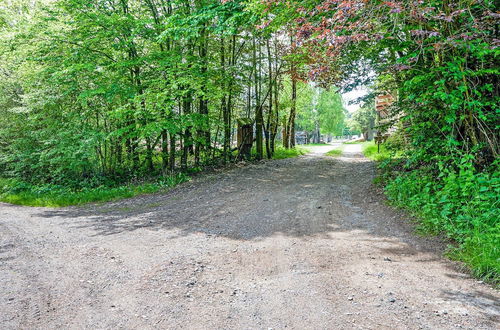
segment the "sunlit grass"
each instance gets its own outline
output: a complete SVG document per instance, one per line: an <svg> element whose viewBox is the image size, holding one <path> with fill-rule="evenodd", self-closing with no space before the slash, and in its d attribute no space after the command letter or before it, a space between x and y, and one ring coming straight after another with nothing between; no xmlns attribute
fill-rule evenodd
<svg viewBox="0 0 500 330"><path fill-rule="evenodd" d="M362 151L365 156L366 157L371 159L375 161L383 161L390 158L391 154L389 150L382 143L380 146L380 151L378 148L377 144L373 141L369 141L367 142L363 142L362 145Z"/></svg>
<svg viewBox="0 0 500 330"><path fill-rule="evenodd" d="M341 156L343 151L343 150L342 146L341 148L337 148L329 151L329 152L326 153L327 156L336 157Z"/></svg>
<svg viewBox="0 0 500 330"><path fill-rule="evenodd" d="M310 143L308 144L303 145L305 146L330 146L330 144L326 143Z"/></svg>
<svg viewBox="0 0 500 330"><path fill-rule="evenodd" d="M298 157L298 156L306 154L308 151L300 146L296 146L295 148L286 149L286 148L280 146L275 149L275 152L273 156L273 159L282 159Z"/></svg>
<svg viewBox="0 0 500 330"><path fill-rule="evenodd" d="M298 157L298 156L306 154L310 151L309 150L301 145L297 145L296 147L287 149L280 145L276 146L275 147L275 151L273 155L272 159L282 159ZM256 149L254 146L251 151L252 158L256 158L257 152L256 154ZM266 152L264 149L264 157L267 157Z"/></svg>

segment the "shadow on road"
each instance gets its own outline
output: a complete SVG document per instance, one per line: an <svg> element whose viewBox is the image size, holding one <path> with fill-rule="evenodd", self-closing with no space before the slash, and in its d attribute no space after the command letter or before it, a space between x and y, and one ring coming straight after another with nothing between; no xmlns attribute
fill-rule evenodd
<svg viewBox="0 0 500 330"><path fill-rule="evenodd" d="M147 195L106 204L41 211L37 216L48 218L63 218L65 224L73 229L91 229L95 235L113 235L143 229L169 231L168 236L176 237L199 233L216 236L221 236L236 240L250 240L261 239L278 234L294 237L328 237L331 232L360 230L373 235L409 242L421 241L418 245L421 250L436 249L436 240L415 237L412 233L412 226L407 222L401 221L401 215L385 205L383 197L371 184L374 174L374 165L357 152L347 151L339 159L315 154L302 157L254 164L198 180L181 186L165 194Z"/></svg>

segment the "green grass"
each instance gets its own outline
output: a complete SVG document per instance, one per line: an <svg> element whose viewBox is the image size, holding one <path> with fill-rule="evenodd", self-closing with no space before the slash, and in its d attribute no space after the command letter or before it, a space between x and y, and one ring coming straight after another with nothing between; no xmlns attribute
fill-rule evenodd
<svg viewBox="0 0 500 330"><path fill-rule="evenodd" d="M282 159L298 157L298 156L303 155L309 152L309 150L308 149L303 147L304 146L297 146L294 148L287 149L282 146L276 146L275 149L272 159ZM252 158L256 159L256 149L254 146L251 151L251 154ZM266 152L264 149L264 157L267 157ZM236 152L233 154L235 155L238 153Z"/></svg>
<svg viewBox="0 0 500 330"><path fill-rule="evenodd" d="M482 233L477 231L469 237L467 241L457 248L451 250L448 254L452 259L464 262L469 268L473 276L477 277L489 282L499 288L500 288L500 252L499 235L500 229L496 228L496 234L490 227L489 231L492 233Z"/></svg>
<svg viewBox="0 0 500 330"><path fill-rule="evenodd" d="M94 188L88 188L76 190L67 187L52 185L35 186L15 179L6 179L0 178L0 202L4 202L19 205L41 207L61 207L75 205L80 205L95 202L104 202L133 197L139 195L153 193L166 190L190 179L186 174L179 174L174 176L160 178L154 181L137 184L126 184L118 186L102 186ZM277 146L272 159L281 159L297 157L306 154L308 150L299 146L295 148L287 149L281 146Z"/></svg>
<svg viewBox="0 0 500 330"><path fill-rule="evenodd" d="M311 143L307 144L302 146L328 146L331 144L323 143Z"/></svg>
<svg viewBox="0 0 500 330"><path fill-rule="evenodd" d="M466 164L456 169L452 169L441 173L438 180L434 174L423 169L400 173L389 181L385 188L388 197L391 204L410 211L419 221L419 231L426 234L443 234L455 243L453 248L447 253L451 258L464 262L475 276L500 287L500 221L500 212L498 194L500 190L500 172L491 173L485 172L479 173L472 169L472 165Z"/></svg>
<svg viewBox="0 0 500 330"><path fill-rule="evenodd" d="M296 148L286 149L283 147L279 147L275 148L275 152L273 156L273 159L282 159L298 157L298 156L306 154L308 151L303 148L299 146L294 147Z"/></svg>
<svg viewBox="0 0 500 330"><path fill-rule="evenodd" d="M34 186L20 182L16 180L4 179L0 179L0 201L12 204L28 206L47 207L61 207L73 205L79 205L94 202L104 202L133 197L139 195L153 193L166 190L190 179L189 177L183 174L179 174L174 176L161 178L154 182L138 184L132 184L115 187L108 187L104 186L95 188L90 188L78 190L74 190L64 187L47 185L41 186Z"/></svg>
<svg viewBox="0 0 500 330"><path fill-rule="evenodd" d="M366 157L373 160L378 162L383 161L390 158L391 154L389 150L382 144L380 146L380 152L378 151L378 147L376 143L373 141L369 141L367 142L363 142L362 145L362 151L365 156Z"/></svg>
<svg viewBox="0 0 500 330"><path fill-rule="evenodd" d="M343 151L343 148L337 148L339 149L334 149L329 151L329 152L326 153L327 156L336 157L341 156Z"/></svg>

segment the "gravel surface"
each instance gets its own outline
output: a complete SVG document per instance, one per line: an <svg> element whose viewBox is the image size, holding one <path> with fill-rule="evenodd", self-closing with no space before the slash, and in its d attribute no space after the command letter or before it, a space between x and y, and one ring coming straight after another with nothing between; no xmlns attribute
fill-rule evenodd
<svg viewBox="0 0 500 330"><path fill-rule="evenodd" d="M165 194L149 195L107 204L57 209L23 207L0 204L0 329L52 329L56 328L89 329L180 329L498 329L500 313L499 292L459 271L459 265L442 257L443 245L437 238L422 238L414 234L409 217L386 206L383 197L371 184L375 172L373 163L361 156L359 145L346 145L343 156L334 159L323 154L334 147L316 147L313 153L294 159L261 162L210 175L204 175Z"/></svg>

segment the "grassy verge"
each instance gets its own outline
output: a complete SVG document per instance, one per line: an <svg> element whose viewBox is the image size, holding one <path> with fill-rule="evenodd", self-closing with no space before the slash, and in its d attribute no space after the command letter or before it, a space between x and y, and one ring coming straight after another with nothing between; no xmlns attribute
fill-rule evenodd
<svg viewBox="0 0 500 330"><path fill-rule="evenodd" d="M450 258L463 262L474 276L500 287L500 220L500 163L498 162L490 168L479 171L474 167L473 162L465 156L455 163L445 161L412 170L404 169L405 160L399 152L391 153L382 144L380 153L377 153L377 146L372 142L365 142L362 149L365 156L379 162L380 174L376 180L384 185L386 195L391 205L406 210L416 217L419 224L417 229L424 234L446 236L453 243L447 253Z"/></svg>
<svg viewBox="0 0 500 330"><path fill-rule="evenodd" d="M341 147L331 150L326 153L327 156L336 157L337 157L341 156L343 151L343 147L341 145Z"/></svg>
<svg viewBox="0 0 500 330"><path fill-rule="evenodd" d="M138 195L147 194L164 191L190 179L187 175L181 173L173 176L159 178L153 181L136 184L127 184L116 186L103 186L92 188L78 189L78 190L56 185L48 185L36 186L14 179L4 179L0 178L0 202L4 202L18 205L42 207L61 207L73 205L80 205L95 202L104 202L133 197ZM275 149L275 153L272 159L282 159L295 157L308 153L306 149L300 147L287 149L280 146Z"/></svg>
<svg viewBox="0 0 500 330"><path fill-rule="evenodd" d="M391 205L408 211L417 218L419 232L423 234L446 236L453 243L446 254L451 258L463 262L475 277L489 282L500 287L500 220L500 163L496 162L492 167L481 171L475 169L472 160L465 154L458 162L452 163L446 161L411 170L404 169L405 159L402 152L389 151L382 143L379 153L375 142L362 142L362 149L365 156L379 163L380 173L376 180L384 185L386 195Z"/></svg>
<svg viewBox="0 0 500 330"><path fill-rule="evenodd" d="M400 172L386 182L385 191L391 204L407 210L418 218L420 231L427 234L441 234L446 236L454 242L454 246L449 249L448 254L451 258L464 262L475 276L499 286L500 280L500 171L496 170L491 171L477 172L471 165L463 163L455 168L443 169L438 175L426 169L419 169L408 172Z"/></svg>
<svg viewBox="0 0 500 330"><path fill-rule="evenodd" d="M297 146L294 148L287 149L282 146L275 146L275 151L273 155L272 159L282 159L298 157L298 156L303 155L309 152L306 148L304 148L301 146ZM251 158L256 159L257 154L256 149L254 146L251 151ZM265 149L264 152L264 158L268 157L267 156ZM237 152L234 152L233 156L237 156Z"/></svg>
<svg viewBox="0 0 500 330"><path fill-rule="evenodd" d="M296 146L295 148L287 149L283 147L277 147L273 156L273 159L282 159L298 157L298 156L306 154L308 151L300 146Z"/></svg>
<svg viewBox="0 0 500 330"><path fill-rule="evenodd" d="M305 146L328 146L331 144L323 143L312 143L304 145Z"/></svg>
<svg viewBox="0 0 500 330"><path fill-rule="evenodd" d="M380 150L378 150L378 148L377 144L373 141L369 141L367 142L362 142L362 151L365 156L366 157L375 161L383 161L388 159L392 156L391 155L390 151L382 144L380 146Z"/></svg>
<svg viewBox="0 0 500 330"><path fill-rule="evenodd" d="M166 190L190 179L189 177L183 174L161 178L153 182L138 184L132 184L114 187L100 186L102 187L75 190L65 187L52 185L34 186L16 180L8 179L0 179L0 201L13 204L29 206L50 207L60 207L74 205L79 205L94 202L104 202L137 196L137 195L153 193Z"/></svg>

